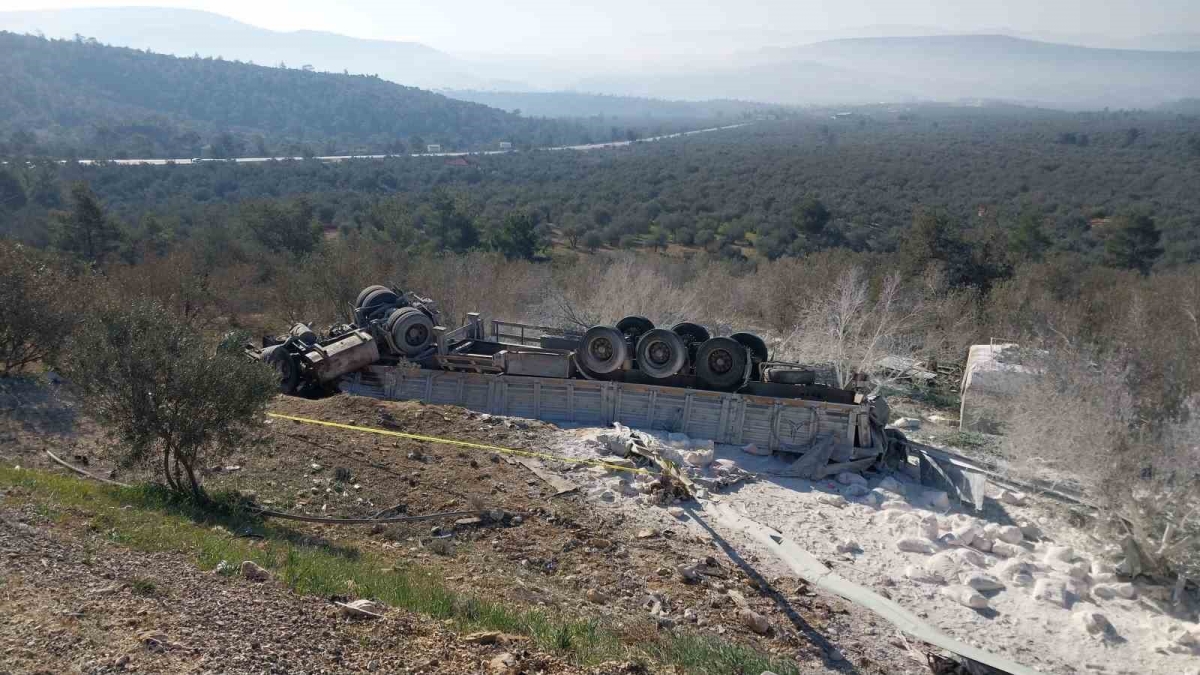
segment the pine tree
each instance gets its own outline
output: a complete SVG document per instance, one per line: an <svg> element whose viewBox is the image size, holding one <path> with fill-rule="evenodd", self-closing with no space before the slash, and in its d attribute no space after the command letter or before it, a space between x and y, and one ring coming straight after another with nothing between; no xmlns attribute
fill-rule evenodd
<svg viewBox="0 0 1200 675"><path fill-rule="evenodd" d="M1161 235L1153 218L1142 213L1118 219L1112 232L1105 243L1105 263L1113 267L1138 270L1144 275L1148 274L1155 262L1165 250L1160 246Z"/></svg>
<svg viewBox="0 0 1200 675"><path fill-rule="evenodd" d="M99 263L119 246L121 237L118 228L106 215L98 199L87 184L83 182L78 182L72 185L70 195L71 206L70 211L54 213L53 242L56 248L74 255L90 263Z"/></svg>

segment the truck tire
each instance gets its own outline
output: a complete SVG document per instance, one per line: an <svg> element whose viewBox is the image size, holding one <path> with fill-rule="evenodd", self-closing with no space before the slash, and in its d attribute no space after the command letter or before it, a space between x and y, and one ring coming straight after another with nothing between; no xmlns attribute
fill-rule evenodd
<svg viewBox="0 0 1200 675"><path fill-rule="evenodd" d="M387 318L386 327L400 353L407 357L413 357L425 350L434 340L432 320L425 314L416 308L406 307L394 311Z"/></svg>
<svg viewBox="0 0 1200 675"><path fill-rule="evenodd" d="M613 372L619 369L628 357L628 345L623 334L615 328L607 326L595 326L586 331L577 354L584 368L591 372L598 374L605 374Z"/></svg>
<svg viewBox="0 0 1200 675"><path fill-rule="evenodd" d="M372 285L363 289L357 296L355 301L354 308L358 309L362 307L367 297L372 293L379 290L388 290L386 286L380 285Z"/></svg>
<svg viewBox="0 0 1200 675"><path fill-rule="evenodd" d="M711 338L710 332L705 327L695 323L687 322L681 322L672 326L671 330L681 337L685 343L701 344Z"/></svg>
<svg viewBox="0 0 1200 675"><path fill-rule="evenodd" d="M702 383L715 390L733 390L742 384L749 358L747 348L731 338L725 337L708 339L698 348L695 364L696 374Z"/></svg>
<svg viewBox="0 0 1200 675"><path fill-rule="evenodd" d="M364 316L369 320L380 317L381 311L394 306L399 302L399 298L392 290L385 288L380 288L368 294L360 307Z"/></svg>
<svg viewBox="0 0 1200 675"><path fill-rule="evenodd" d="M751 375L751 380L758 381L761 379L760 374L760 364L769 360L769 352L764 340L760 337L754 334L745 332L731 334L730 338L745 346L750 352L752 370Z"/></svg>
<svg viewBox="0 0 1200 675"><path fill-rule="evenodd" d="M666 329L652 329L641 336L637 343L636 357L639 370L656 379L668 378L682 371L687 363L687 347L678 334Z"/></svg>
<svg viewBox="0 0 1200 675"><path fill-rule="evenodd" d="M277 383L280 393L287 395L295 395L299 388L299 368L294 356L280 346L271 349L265 361L275 369L277 376Z"/></svg>
<svg viewBox="0 0 1200 675"><path fill-rule="evenodd" d="M629 339L635 344L641 336L654 329L654 324L647 318L640 316L627 316L616 323L616 329Z"/></svg>

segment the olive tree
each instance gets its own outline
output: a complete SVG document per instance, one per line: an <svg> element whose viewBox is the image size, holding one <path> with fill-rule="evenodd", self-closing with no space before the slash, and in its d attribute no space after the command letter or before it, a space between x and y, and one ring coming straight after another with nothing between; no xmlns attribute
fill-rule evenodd
<svg viewBox="0 0 1200 675"><path fill-rule="evenodd" d="M204 337L154 299L141 298L128 302L109 301L86 315L68 342L63 371L79 395L84 408L120 442L120 461L126 465L153 465L171 489L205 499L196 471L205 461L222 457L247 440L259 423L266 404L276 392L271 369L240 354L215 349Z"/></svg>
<svg viewBox="0 0 1200 675"><path fill-rule="evenodd" d="M29 364L53 360L73 324L73 304L67 276L54 258L13 242L0 241L0 345L0 375L8 375L19 371Z"/></svg>

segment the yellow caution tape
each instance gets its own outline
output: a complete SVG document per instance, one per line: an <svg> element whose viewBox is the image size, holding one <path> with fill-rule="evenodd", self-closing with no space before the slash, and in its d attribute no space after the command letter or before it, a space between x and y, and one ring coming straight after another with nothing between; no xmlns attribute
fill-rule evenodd
<svg viewBox="0 0 1200 675"><path fill-rule="evenodd" d="M548 460L602 467L610 470L649 474L654 473L646 469L627 467L602 461L558 456L549 454L457 440L339 423L295 416L272 413L267 413L268 417L315 425L403 438L414 440L455 446Z"/></svg>

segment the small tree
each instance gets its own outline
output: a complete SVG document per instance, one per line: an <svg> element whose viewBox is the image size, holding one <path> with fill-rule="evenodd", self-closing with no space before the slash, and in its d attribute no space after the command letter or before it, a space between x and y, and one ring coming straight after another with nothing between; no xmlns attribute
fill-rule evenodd
<svg viewBox="0 0 1200 675"><path fill-rule="evenodd" d="M66 276L52 258L21 245L6 241L0 241L0 309L0 366L0 374L7 376L32 363L54 359L70 330L75 304L69 301L71 294L66 292L67 282Z"/></svg>
<svg viewBox="0 0 1200 675"><path fill-rule="evenodd" d="M1151 268L1164 251L1160 245L1161 235L1153 219L1149 215L1140 214L1122 218L1116 223L1116 227L1105 243L1105 262L1112 267L1137 270L1144 275L1149 273Z"/></svg>
<svg viewBox="0 0 1200 675"><path fill-rule="evenodd" d="M99 200L86 183L77 181L71 188L71 207L69 211L52 213L53 221L52 230L54 245L60 250L71 253L89 263L99 263L117 248L120 242L120 232L104 212Z"/></svg>
<svg viewBox="0 0 1200 675"><path fill-rule="evenodd" d="M510 213L499 226L494 228L489 232L488 241L490 248L499 252L509 259L520 259L531 260L541 247L537 230L537 222L527 214Z"/></svg>
<svg viewBox="0 0 1200 675"><path fill-rule="evenodd" d="M155 462L169 488L205 500L196 471L204 460L226 455L253 431L267 402L276 394L273 371L238 354L215 350L206 345L202 336L153 299L139 298L130 303L107 302L85 318L69 341L64 372L80 396L84 408L122 443L120 454L123 465Z"/></svg>
<svg viewBox="0 0 1200 675"><path fill-rule="evenodd" d="M828 291L812 300L794 334L784 343L799 342L797 348L809 358L826 362L832 365L838 386L845 387L851 383L856 372L871 372L880 358L889 354L907 352L898 345L912 325L920 311L919 301L902 297L900 275L894 272L883 279L878 291L872 292L870 279L862 267L856 266L841 273Z"/></svg>
<svg viewBox="0 0 1200 675"><path fill-rule="evenodd" d="M583 243L589 252L594 252L603 245L603 237L595 230L590 230L583 236Z"/></svg>

